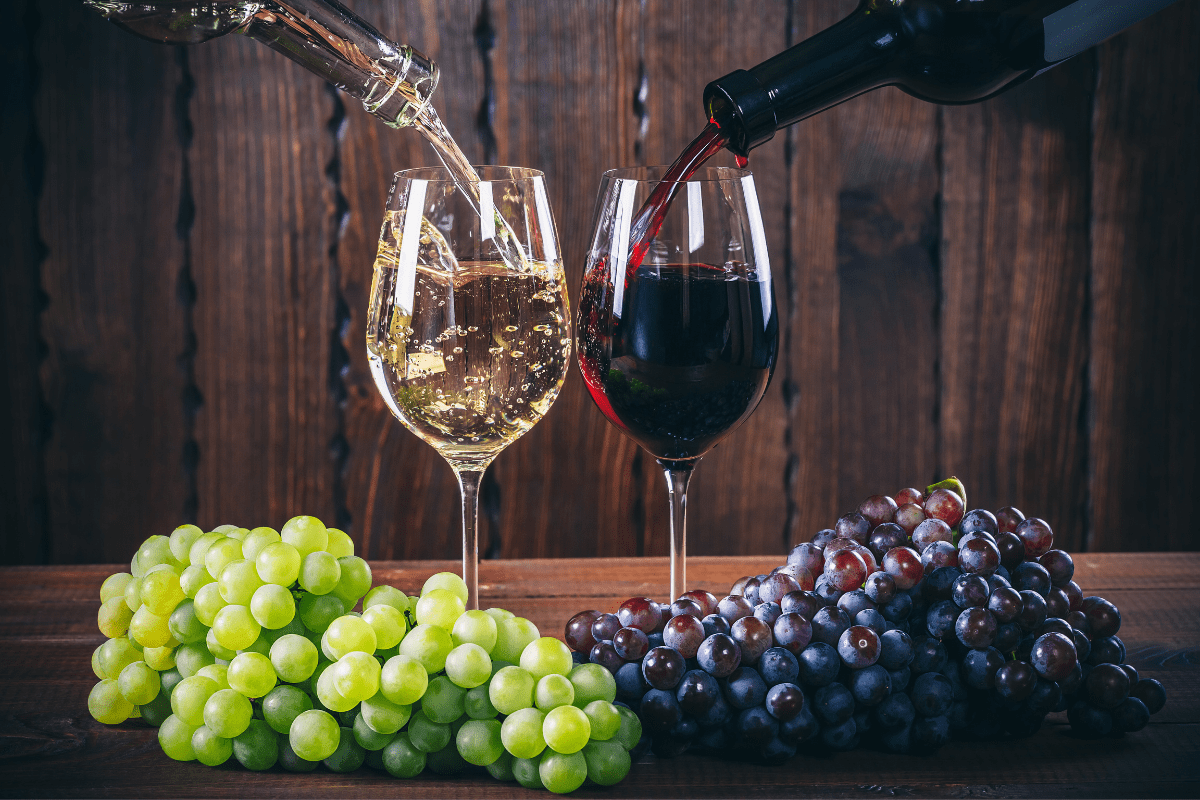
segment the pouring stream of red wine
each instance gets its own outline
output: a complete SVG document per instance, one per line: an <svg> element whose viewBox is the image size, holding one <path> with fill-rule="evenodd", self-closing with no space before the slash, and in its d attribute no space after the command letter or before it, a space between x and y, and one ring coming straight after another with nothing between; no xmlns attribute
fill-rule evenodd
<svg viewBox="0 0 1200 800"><path fill-rule="evenodd" d="M653 240L659 233L671 204L681 185L689 179L704 163L721 150L727 144L727 136L716 122L710 119L704 129L685 149L664 174L640 210L631 228L631 243L627 275L632 276L641 264ZM745 167L749 159L737 155L736 162L739 167Z"/></svg>

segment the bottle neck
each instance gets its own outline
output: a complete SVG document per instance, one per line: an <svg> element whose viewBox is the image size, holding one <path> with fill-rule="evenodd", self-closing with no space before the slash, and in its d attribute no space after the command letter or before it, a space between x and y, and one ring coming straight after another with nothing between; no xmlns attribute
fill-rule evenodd
<svg viewBox="0 0 1200 800"><path fill-rule="evenodd" d="M705 106L710 118L729 136L727 148L737 155L747 156L750 150L771 139L775 131L891 81L889 66L905 35L897 14L888 13L886 4L867 0L852 14L833 26L748 70L737 70L709 84L704 92Z"/></svg>

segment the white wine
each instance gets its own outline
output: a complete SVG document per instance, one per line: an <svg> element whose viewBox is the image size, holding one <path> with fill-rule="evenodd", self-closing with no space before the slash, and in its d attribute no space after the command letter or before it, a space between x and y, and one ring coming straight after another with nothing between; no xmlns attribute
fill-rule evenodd
<svg viewBox="0 0 1200 800"><path fill-rule="evenodd" d="M501 261L441 263L444 269L428 266L426 258L405 281L404 270L398 268L395 245L384 240L375 264L368 323L367 346L373 377L389 408L406 427L436 449L455 468L483 469L498 453L530 429L547 411L559 393L569 365L572 336L562 264L527 261L528 269L511 269ZM426 231L422 241L426 249L438 250Z"/></svg>

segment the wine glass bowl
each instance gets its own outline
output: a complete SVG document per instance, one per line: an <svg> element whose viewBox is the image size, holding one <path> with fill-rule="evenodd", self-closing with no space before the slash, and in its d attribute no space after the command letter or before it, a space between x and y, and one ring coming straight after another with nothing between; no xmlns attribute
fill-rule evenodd
<svg viewBox="0 0 1200 800"><path fill-rule="evenodd" d="M769 259L752 175L746 170L719 167L705 168L654 198L675 198L663 214L643 207L661 181L663 167L611 170L603 176L593 224L593 236L585 269L577 329L580 367L590 395L605 416L658 460L665 470L672 503L672 599L685 591L685 516L687 479L698 460L753 412L771 380L778 343L778 326Z"/></svg>
<svg viewBox="0 0 1200 800"><path fill-rule="evenodd" d="M397 173L390 193L374 269L367 328L367 353L374 381L389 409L407 428L437 450L454 470L463 493L464 571L472 607L477 607L477 491L484 471L498 454L538 422L558 396L569 365L571 344L570 315L556 233L541 172L511 167L478 167L479 182L455 182L443 168L414 169Z"/></svg>

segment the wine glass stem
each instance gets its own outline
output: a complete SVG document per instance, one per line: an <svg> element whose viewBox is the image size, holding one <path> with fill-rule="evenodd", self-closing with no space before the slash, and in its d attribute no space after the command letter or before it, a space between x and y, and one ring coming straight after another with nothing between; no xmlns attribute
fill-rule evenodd
<svg viewBox="0 0 1200 800"><path fill-rule="evenodd" d="M663 467L667 483L671 508L670 575L671 594L669 600L675 600L686 591L686 492L695 463L669 462L660 461Z"/></svg>
<svg viewBox="0 0 1200 800"><path fill-rule="evenodd" d="M469 594L467 605L467 610L478 610L480 606L478 587L478 493L485 469L473 470L463 469L455 471L459 482L461 494L463 523L463 564L462 577L467 586Z"/></svg>

